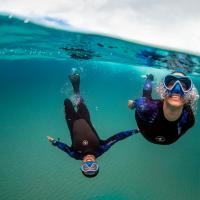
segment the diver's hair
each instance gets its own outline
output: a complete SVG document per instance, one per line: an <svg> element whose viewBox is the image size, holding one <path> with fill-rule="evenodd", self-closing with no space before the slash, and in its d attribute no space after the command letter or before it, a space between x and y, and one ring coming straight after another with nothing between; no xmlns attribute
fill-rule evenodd
<svg viewBox="0 0 200 200"><path fill-rule="evenodd" d="M182 75L187 76L185 72L183 72L185 71L179 68L175 70L170 73L170 74L179 73L184 74Z"/></svg>
<svg viewBox="0 0 200 200"><path fill-rule="evenodd" d="M197 111L197 105L199 97L198 91L194 85L193 84L193 88L185 95L186 104L190 105L194 113Z"/></svg>
<svg viewBox="0 0 200 200"><path fill-rule="evenodd" d="M196 113L197 109L197 104L199 97L199 96L198 92L196 88L193 83L193 86L191 90L187 93L186 94L184 98L186 102L186 105L189 105L194 113ZM160 96L161 99L163 100L168 94L167 90L164 85L163 81L161 81L161 82L157 88L157 91Z"/></svg>
<svg viewBox="0 0 200 200"><path fill-rule="evenodd" d="M88 178L93 178L94 177L99 173L99 169L93 174L91 175L85 174L82 170L82 174Z"/></svg>

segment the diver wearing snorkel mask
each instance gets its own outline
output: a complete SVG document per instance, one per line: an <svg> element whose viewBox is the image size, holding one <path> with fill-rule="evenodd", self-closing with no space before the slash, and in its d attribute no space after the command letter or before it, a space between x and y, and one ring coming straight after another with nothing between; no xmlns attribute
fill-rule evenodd
<svg viewBox="0 0 200 200"><path fill-rule="evenodd" d="M148 75L144 85L143 92L143 96L133 101L131 100L128 101L128 107L132 109L136 108L135 115L136 121L140 131L144 137L148 140L153 143L166 145L167 144L171 144L178 140L186 131L194 125L195 121L194 115L191 107L192 107L199 97L198 93L191 79L184 74L181 70L176 70L164 78L158 89L161 99L152 99L151 95L152 87L153 75Z"/></svg>
<svg viewBox="0 0 200 200"><path fill-rule="evenodd" d="M116 143L137 133L138 133L138 129L125 131L120 132L112 136L105 140L101 140L92 124L90 120L90 116L89 111L83 101L83 99L80 95L79 87L80 83L80 78L79 74L74 74L69 76L70 81L73 87L76 99L77 99L74 106L70 99L65 99L64 103L65 109L65 118L70 132L72 143L71 147L47 135L48 140L55 146L56 146L63 151L73 158L80 160L82 160L82 164L80 168L83 175L87 177L94 177L98 174L99 170L99 166L96 160L96 158L100 156L108 150ZM73 108L76 107L77 109Z"/></svg>
<svg viewBox="0 0 200 200"><path fill-rule="evenodd" d="M166 89L168 93L168 96L172 96L173 94L177 94L181 96L182 97L184 97L188 92L192 90L193 86L191 79L188 77L184 76L183 77L181 73L174 73L176 74L171 74L166 76L163 81L163 84Z"/></svg>

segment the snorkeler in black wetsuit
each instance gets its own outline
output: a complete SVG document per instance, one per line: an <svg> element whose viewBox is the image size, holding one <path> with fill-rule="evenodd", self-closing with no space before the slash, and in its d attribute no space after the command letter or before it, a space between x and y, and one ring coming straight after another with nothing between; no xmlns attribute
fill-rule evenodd
<svg viewBox="0 0 200 200"><path fill-rule="evenodd" d="M138 133L138 129L125 131L116 134L105 140L101 140L99 137L90 120L90 116L89 112L80 95L79 87L80 83L80 78L78 74L73 74L75 75L68 76L72 84L76 98L76 102L77 112L75 109L71 101L67 98L64 102L65 110L65 118L67 122L70 131L72 143L71 147L59 141L54 140L52 137L48 136L48 140L55 146L64 151L73 158L82 160L83 162L82 167L81 165L81 170L84 175L88 177L93 177L97 175L99 170L99 167L95 159L100 156L105 152L113 145L117 142L126 138L136 133Z"/></svg>
<svg viewBox="0 0 200 200"><path fill-rule="evenodd" d="M193 112L191 108L191 104L198 99L198 93L192 82L190 78L186 76L182 71L176 70L176 71L166 76L160 86L159 90L162 100L155 100L151 98L152 87L153 75L148 75L144 85L143 92L143 96L135 101L129 100L128 104L129 108L135 109L135 118L138 125L140 131L145 138L149 141L153 143L165 145L174 143L176 141L189 129L194 125L195 121Z"/></svg>

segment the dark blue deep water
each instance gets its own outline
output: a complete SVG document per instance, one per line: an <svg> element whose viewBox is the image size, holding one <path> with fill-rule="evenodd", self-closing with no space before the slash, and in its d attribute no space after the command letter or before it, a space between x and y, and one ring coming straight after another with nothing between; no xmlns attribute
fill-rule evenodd
<svg viewBox="0 0 200 200"><path fill-rule="evenodd" d="M65 98L72 95L72 90L67 78L70 73L77 72L81 74L81 93L90 111L92 121L101 138L104 139L119 131L136 128L133 111L129 110L127 106L127 99L136 98L141 95L145 75L151 73L155 76L154 85L156 87L164 75L177 68L183 68L193 80L196 87L200 92L200 57L194 55L142 45L104 36L64 31L49 28L30 23L25 23L19 19L0 16L0 144L0 200L56 200L70 199L75 200L183 200L200 200L200 135L200 111L196 110L196 124L182 138L172 145L162 146L149 143L139 134L117 143L111 149L98 159L100 167L100 173L96 178L90 179L84 177L79 170L81 162L73 159L53 146L47 141L46 136L50 135L61 140L69 145L71 144L69 133L64 117L63 102ZM158 97L154 89L153 96Z"/></svg>

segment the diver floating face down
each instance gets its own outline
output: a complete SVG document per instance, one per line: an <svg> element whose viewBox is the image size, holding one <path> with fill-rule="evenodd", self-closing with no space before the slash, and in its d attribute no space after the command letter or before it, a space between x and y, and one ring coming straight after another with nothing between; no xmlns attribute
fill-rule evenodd
<svg viewBox="0 0 200 200"><path fill-rule="evenodd" d="M84 176L85 175L87 177L95 177L97 175L99 171L99 167L96 161L96 159L94 155L87 154L89 155L84 156L82 165L80 168Z"/></svg>

